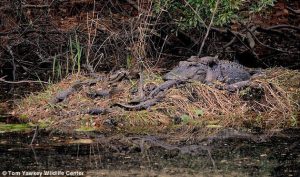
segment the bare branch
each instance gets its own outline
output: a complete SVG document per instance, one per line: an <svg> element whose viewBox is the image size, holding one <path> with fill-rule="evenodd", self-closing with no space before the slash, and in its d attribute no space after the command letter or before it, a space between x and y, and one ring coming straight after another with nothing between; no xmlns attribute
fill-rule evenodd
<svg viewBox="0 0 300 177"><path fill-rule="evenodd" d="M297 15L300 15L300 9L296 10L292 9L291 7L287 7L288 10Z"/></svg>
<svg viewBox="0 0 300 177"><path fill-rule="evenodd" d="M41 81L26 80L14 81L8 81L3 78L7 77L5 76L0 78L0 82L2 82L10 84L15 84L30 83L34 83L47 84L51 84L49 82Z"/></svg>
<svg viewBox="0 0 300 177"><path fill-rule="evenodd" d="M298 31L300 31L300 28L296 26L289 25L285 25L283 24L281 25L277 25L266 28L266 30L277 29L285 28L292 29Z"/></svg>
<svg viewBox="0 0 300 177"><path fill-rule="evenodd" d="M219 0L217 0L216 4L215 5L214 11L213 11L211 20L209 26L207 27L207 31L200 47L198 54L198 56L200 56L202 52L205 42L209 34L211 26L212 26L214 20L215 14L216 14L219 3Z"/></svg>

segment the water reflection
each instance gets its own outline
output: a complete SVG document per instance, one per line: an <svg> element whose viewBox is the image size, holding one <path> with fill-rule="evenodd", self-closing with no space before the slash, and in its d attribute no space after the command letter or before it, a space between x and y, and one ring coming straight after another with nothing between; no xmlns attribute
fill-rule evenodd
<svg viewBox="0 0 300 177"><path fill-rule="evenodd" d="M269 138L263 142L256 142L249 139L233 137L222 139L214 139L209 141L189 143L185 142L169 143L166 139L152 136L143 136L127 137L121 136L107 137L103 135L98 135L92 139L87 136L79 136L68 137L57 135L39 134L32 146L29 146L34 133L12 133L0 134L0 170L21 171L41 171L45 170L52 171L61 172L72 171L70 172L82 171L85 175L96 176L189 176L193 175L202 176L216 176L220 175L227 176L300 176L300 160L299 131L296 130L283 136L276 136Z"/></svg>

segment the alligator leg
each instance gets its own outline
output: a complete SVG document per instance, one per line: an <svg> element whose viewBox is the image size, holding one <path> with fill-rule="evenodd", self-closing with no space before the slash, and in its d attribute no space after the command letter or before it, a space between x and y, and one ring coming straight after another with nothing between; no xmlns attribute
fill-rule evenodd
<svg viewBox="0 0 300 177"><path fill-rule="evenodd" d="M224 86L224 89L230 92L233 92L239 89L250 85L248 84L250 83L249 80L245 80L247 81L242 81L238 82L228 85Z"/></svg>
<svg viewBox="0 0 300 177"><path fill-rule="evenodd" d="M175 85L180 84L185 82L187 81L181 80L169 80L165 82L160 85L151 92L148 97L150 98L154 98L157 95L162 91L163 91L167 90Z"/></svg>

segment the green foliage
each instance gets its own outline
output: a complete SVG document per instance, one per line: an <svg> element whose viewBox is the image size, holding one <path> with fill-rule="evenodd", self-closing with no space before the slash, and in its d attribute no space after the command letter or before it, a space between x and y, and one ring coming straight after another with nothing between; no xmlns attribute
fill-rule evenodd
<svg viewBox="0 0 300 177"><path fill-rule="evenodd" d="M195 114L198 116L203 116L204 115L204 111L201 109L197 109L196 111L195 109Z"/></svg>
<svg viewBox="0 0 300 177"><path fill-rule="evenodd" d="M216 5L217 0L185 0L181 1L173 0L155 0L154 11L159 13L161 10L169 12L171 16L175 21L180 28L185 29L195 28L199 25L203 25L207 24L211 19L213 11ZM254 12L259 12L264 9L268 6L272 6L276 0L257 0L253 1L241 0L220 0L220 2L215 16L214 25L221 26L229 23L230 22L239 18L243 18L241 11L248 12L247 14Z"/></svg>
<svg viewBox="0 0 300 177"><path fill-rule="evenodd" d="M292 128L293 127L297 127L298 123L297 116L296 115L292 115L290 120Z"/></svg>
<svg viewBox="0 0 300 177"><path fill-rule="evenodd" d="M182 121L182 123L187 124L197 124L197 120L196 122L193 118L186 114L184 114L180 116L180 118ZM198 110L194 110L195 115L196 117L203 116L204 114L203 110L201 109L196 109Z"/></svg>
<svg viewBox="0 0 300 177"><path fill-rule="evenodd" d="M133 64L133 57L129 54L128 53L126 60L126 65L127 69L131 69Z"/></svg>
<svg viewBox="0 0 300 177"><path fill-rule="evenodd" d="M78 72L76 73L80 73L81 66L83 54L83 48L80 43L78 39L77 35L76 35L74 40L73 41L71 36L69 42L69 57L65 60L58 59L57 56L54 56L53 58L52 69L52 80L62 80L64 76L66 76L68 75L70 71L69 68L71 68L71 72L73 73Z"/></svg>
<svg viewBox="0 0 300 177"><path fill-rule="evenodd" d="M52 79L55 80L55 79L60 80L62 79L62 68L61 63L58 59L57 61L57 57L55 56L54 55L52 66Z"/></svg>
<svg viewBox="0 0 300 177"><path fill-rule="evenodd" d="M190 122L191 121L191 117L185 114L180 117L183 123L186 124Z"/></svg>
<svg viewBox="0 0 300 177"><path fill-rule="evenodd" d="M275 1L276 0L261 0L257 3L254 3L250 8L252 12L259 12L261 11L268 6L273 6Z"/></svg>
<svg viewBox="0 0 300 177"><path fill-rule="evenodd" d="M19 118L22 120L27 120L28 118L28 116L24 114L20 114L22 115L19 115Z"/></svg>
<svg viewBox="0 0 300 177"><path fill-rule="evenodd" d="M30 126L27 124L8 124L0 123L0 133L13 132L29 131L31 130L31 126Z"/></svg>
<svg viewBox="0 0 300 177"><path fill-rule="evenodd" d="M82 56L83 51L83 47L81 46L77 36L76 34L74 42L73 40L72 42L72 38L70 38L70 44L69 42L70 51L70 55L72 67L72 72L73 74L76 69L77 69L77 73L79 73L80 72Z"/></svg>

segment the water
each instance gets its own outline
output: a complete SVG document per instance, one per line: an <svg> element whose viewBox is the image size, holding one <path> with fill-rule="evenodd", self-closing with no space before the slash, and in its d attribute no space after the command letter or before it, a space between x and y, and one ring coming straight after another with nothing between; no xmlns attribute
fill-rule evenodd
<svg viewBox="0 0 300 177"><path fill-rule="evenodd" d="M70 174L71 172L76 175L84 174L84 176L300 176L300 130L293 130L266 139L255 142L252 138L231 137L225 138L217 138L200 142L194 142L182 141L174 143L170 143L166 137L151 136L126 136L120 135L108 136L101 134L85 134L69 136L56 134L39 133L32 146L29 145L35 132L19 133L14 132L0 134L0 173L3 171L20 172L24 171L29 172L50 172L53 176Z"/></svg>

